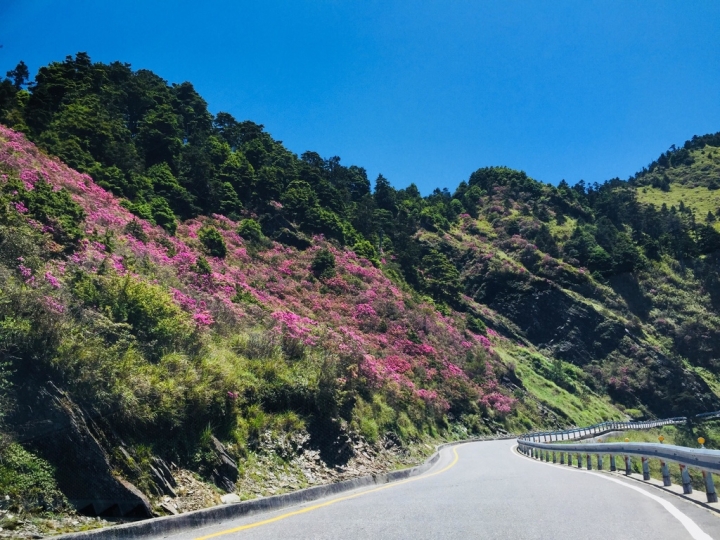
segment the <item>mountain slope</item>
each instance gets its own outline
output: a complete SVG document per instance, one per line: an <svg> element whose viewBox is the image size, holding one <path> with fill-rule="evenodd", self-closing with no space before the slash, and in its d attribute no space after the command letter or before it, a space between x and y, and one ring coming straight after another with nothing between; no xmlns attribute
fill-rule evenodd
<svg viewBox="0 0 720 540"><path fill-rule="evenodd" d="M698 137L664 155L629 181L550 186L504 166L478 169L453 192L438 190L423 198L414 185L398 190L380 175L372 190L364 169L307 152L298 158L252 121L238 122L225 112L213 116L189 83L169 85L155 74L118 63L93 63L82 53L42 68L31 85L0 82L0 120L14 129L0 127L0 349L7 360L2 373L3 441L16 441L0 451L24 458L7 478L28 478L23 470L56 471L32 476L34 491L15 483L2 486L17 506L63 507L68 500L88 513L169 512L158 504L170 493L182 511L188 509L172 481L195 478L247 496L265 494L266 475L286 479L281 490L349 476L366 467L388 467L414 459L425 441L483 433L591 423L612 418L683 415L720 408L720 311L716 185L720 136ZM98 494L80 488L84 485L129 497L129 507L94 507ZM218 501L211 489L201 505ZM85 456L64 462L59 455Z"/></svg>
<svg viewBox="0 0 720 540"><path fill-rule="evenodd" d="M444 314L401 281L395 283L368 261L317 236L302 250L267 240L251 218L239 224L219 215L181 222L173 235L132 215L114 196L85 176L46 156L16 132L0 127L0 344L6 361L4 374L5 434L54 467L57 486L71 504L87 513L148 514L159 509L152 504L170 490L157 475L171 462L228 490L257 488L242 472L264 454L292 462L300 455L317 451L329 474L352 474L359 443L380 460L386 448L400 448L429 438L526 428L546 422L553 424L621 417L621 413L581 383L570 392L523 367L546 361L541 355L490 330L483 331L465 315L451 309ZM52 500L5 485L17 506L62 507L64 499ZM98 503L114 497L133 501L115 511ZM523 389L522 376L532 384Z"/></svg>

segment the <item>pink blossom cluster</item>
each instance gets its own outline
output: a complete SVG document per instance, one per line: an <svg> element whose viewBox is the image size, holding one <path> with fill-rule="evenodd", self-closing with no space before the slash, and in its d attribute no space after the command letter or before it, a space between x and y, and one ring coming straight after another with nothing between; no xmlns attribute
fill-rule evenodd
<svg viewBox="0 0 720 540"><path fill-rule="evenodd" d="M29 212L28 208L21 202L14 202L13 205L16 211L19 213L24 214Z"/></svg>
<svg viewBox="0 0 720 540"><path fill-rule="evenodd" d="M377 313L373 307L369 304L365 303L355 305L355 315L357 318L368 317L372 317L377 316Z"/></svg>
<svg viewBox="0 0 720 540"><path fill-rule="evenodd" d="M294 313L286 311L272 313L272 317L281 324L283 331L292 338L301 340L306 344L311 345L315 343L314 339L311 335L312 327L318 323L306 317L299 316Z"/></svg>
<svg viewBox="0 0 720 540"><path fill-rule="evenodd" d="M193 315L193 319L198 326L211 326L214 322L213 316L207 311L195 313Z"/></svg>
<svg viewBox="0 0 720 540"><path fill-rule="evenodd" d="M96 239L110 233L116 240L111 254L104 243L84 241L66 263L96 273L101 267L108 268L120 275L140 276L151 267L150 278L173 285L168 289L177 305L189 314L199 327L217 325L219 321L239 321L250 314L255 319L267 312L284 335L358 361L359 374L375 385L387 385L433 404L441 410L447 405L445 389L450 380L465 376L462 366L467 354L477 354L494 361L490 339L464 332L461 315L443 316L430 305L413 301L384 275L383 271L350 250L339 249L316 237L311 248L305 251L278 244L249 257L244 239L237 234L238 224L223 216L193 219L180 224L174 238L161 229L135 217L122 207L114 196L100 187L88 176L72 170L41 153L20 134L0 126L0 162L19 172L29 190L41 175L57 189L65 188L86 213L85 230ZM229 248L225 259L207 257L211 274L200 274L196 267L202 249L197 238L199 229L206 224L215 226ZM321 282L310 278L308 269L316 251L322 248L330 249L336 259L336 276ZM126 225L135 220L148 240L141 240L126 232ZM61 285L57 272L43 268L46 282L55 289ZM487 384L475 388L481 396L502 395ZM494 396L484 404L499 411L507 403ZM31 269L19 269L25 280L33 278ZM492 383L493 369L488 369L488 377Z"/></svg>
<svg viewBox="0 0 720 540"><path fill-rule="evenodd" d="M61 285L60 281L49 271L48 270L45 274L45 280L54 288L58 289L62 286Z"/></svg>

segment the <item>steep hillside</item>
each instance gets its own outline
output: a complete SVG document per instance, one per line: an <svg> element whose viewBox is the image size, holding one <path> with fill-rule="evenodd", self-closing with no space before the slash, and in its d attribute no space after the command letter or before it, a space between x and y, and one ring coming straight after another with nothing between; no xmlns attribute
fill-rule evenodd
<svg viewBox="0 0 720 540"><path fill-rule="evenodd" d="M477 434L589 423L612 418L684 415L720 408L720 292L716 192L720 162L720 135L698 137L668 152L627 182L615 179L600 185L546 185L504 166L478 169L453 192L438 189L424 198L414 185L398 190L380 175L372 188L364 169L307 152L298 157L252 121L239 122L225 112L213 116L190 83L168 84L155 74L118 63L93 63L82 53L42 68L31 85L22 77L0 82L0 146L0 349L4 360L0 390L4 422L0 485L15 508L67 509L68 503L88 514L127 515L183 511L215 503L226 490L252 497L393 467L421 458L431 441Z"/></svg>
<svg viewBox="0 0 720 540"><path fill-rule="evenodd" d="M320 237L311 238L303 251L268 240L251 217L239 223L219 215L181 222L173 235L132 215L119 200L85 176L44 155L18 133L0 127L0 343L3 353L4 452L20 453L24 460L0 480L13 508L66 509L68 504L94 515L144 515L163 511L162 496L173 495L174 509L190 509L219 501L210 489L205 500L192 506L177 489L176 480L191 472L225 491L240 491L245 497L341 478L413 461L422 441L445 438L622 417L620 412L588 387L584 375L568 364L552 363L531 347L508 340L468 315L446 308L444 314L401 280L391 281L392 267L373 263ZM22 472L36 460L52 474L41 481ZM302 468L307 456L315 456L321 468ZM279 484L268 483L268 473L287 479ZM500 318L491 311L471 303L475 310Z"/></svg>

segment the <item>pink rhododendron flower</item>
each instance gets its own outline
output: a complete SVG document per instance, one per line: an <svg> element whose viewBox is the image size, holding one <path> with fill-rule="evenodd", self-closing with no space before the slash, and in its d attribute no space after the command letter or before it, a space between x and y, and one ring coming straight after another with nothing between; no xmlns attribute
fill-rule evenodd
<svg viewBox="0 0 720 540"><path fill-rule="evenodd" d="M493 409L498 412L504 414L510 413L515 402L513 398L504 395L498 392L492 392L482 397L480 401L483 405Z"/></svg>
<svg viewBox="0 0 720 540"><path fill-rule="evenodd" d="M397 355L392 355L384 358L385 367L390 371L398 373L404 373L410 370L412 366L411 366L410 362Z"/></svg>
<svg viewBox="0 0 720 540"><path fill-rule="evenodd" d="M65 306L51 296L44 296L44 302L47 308L58 313L64 313L65 309Z"/></svg>
<svg viewBox="0 0 720 540"><path fill-rule="evenodd" d="M54 288L60 288L61 285L59 280L48 271L48 272L45 273L45 278L48 283Z"/></svg>
<svg viewBox="0 0 720 540"><path fill-rule="evenodd" d="M23 182L26 189L30 191L34 189L34 184L37 180L37 173L33 170L23 170L20 174L20 178Z"/></svg>
<svg viewBox="0 0 720 540"><path fill-rule="evenodd" d="M366 304L362 303L364 304L359 304L355 306L355 316L359 318L364 317L372 316L376 316L377 314L374 308L370 304Z"/></svg>
<svg viewBox="0 0 720 540"><path fill-rule="evenodd" d="M28 212L28 210L26 206L21 202L15 202L13 203L12 203L15 209L18 213L24 214Z"/></svg>
<svg viewBox="0 0 720 540"><path fill-rule="evenodd" d="M18 265L18 271L19 269L21 275L25 280L29 279L32 275L32 269L31 269L21 264Z"/></svg>
<svg viewBox="0 0 720 540"><path fill-rule="evenodd" d="M433 390L421 389L420 389L416 391L416 393L419 397L426 401L434 401L438 396L437 392Z"/></svg>
<svg viewBox="0 0 720 540"><path fill-rule="evenodd" d="M214 320L212 316L209 312L205 311L206 312L201 312L193 314L193 320L200 326L208 326L213 324Z"/></svg>

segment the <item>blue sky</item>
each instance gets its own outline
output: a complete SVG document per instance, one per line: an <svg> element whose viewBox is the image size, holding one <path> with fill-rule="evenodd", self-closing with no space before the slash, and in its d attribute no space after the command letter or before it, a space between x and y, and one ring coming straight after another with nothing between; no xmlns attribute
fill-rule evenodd
<svg viewBox="0 0 720 540"><path fill-rule="evenodd" d="M703 1L466 1L332 0L194 1L102 1L0 0L0 74L12 68L22 58L33 71L47 63L84 50L96 61L124 60L136 68L149 68L170 82L192 81L213 112L223 111L264 124L267 130L294 152L313 150L326 157L340 155L343 163L364 166L372 179L380 172L399 188L415 182L424 194L436 187L454 187L481 166L508 165L545 182L602 181L616 176L626 178L670 147L698 134L720 131L720 1Z"/></svg>

